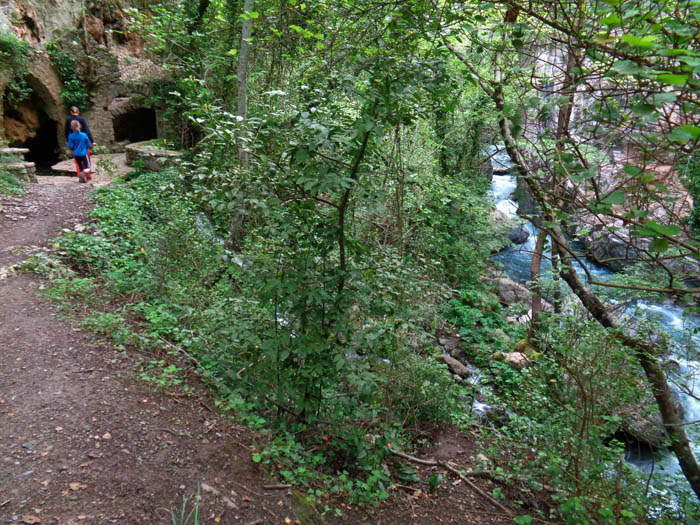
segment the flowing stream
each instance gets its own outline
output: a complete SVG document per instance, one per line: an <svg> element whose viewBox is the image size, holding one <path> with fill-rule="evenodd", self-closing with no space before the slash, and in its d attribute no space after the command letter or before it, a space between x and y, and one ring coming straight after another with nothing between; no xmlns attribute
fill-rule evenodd
<svg viewBox="0 0 700 525"><path fill-rule="evenodd" d="M670 304L651 304L639 300L627 307L627 314L639 318L651 319L661 324L669 335L673 349L671 357L677 372L670 378L673 382L684 411L683 418L685 422L700 421L700 318L695 315L684 315L683 308ZM506 274L515 281L524 282L530 279L530 265L538 230L528 222L526 227L531 235L524 244L511 246L493 257L503 264ZM680 468L674 455L670 453L658 454L654 457L647 451L629 450L627 460L646 473L654 472L654 476L663 476L674 475L680 472ZM517 180L513 175L493 175L491 191L496 208L509 218L517 217L518 204L510 198L516 188ZM581 255L581 257L593 277L598 280L604 280L614 273L610 270L597 264ZM700 457L700 429L697 424L687 426L687 431L691 439L696 457ZM502 171L504 166L512 165L505 152L494 155L493 160L494 167ZM543 257L542 271L547 272L551 265ZM583 270L579 267L578 272L585 277Z"/></svg>

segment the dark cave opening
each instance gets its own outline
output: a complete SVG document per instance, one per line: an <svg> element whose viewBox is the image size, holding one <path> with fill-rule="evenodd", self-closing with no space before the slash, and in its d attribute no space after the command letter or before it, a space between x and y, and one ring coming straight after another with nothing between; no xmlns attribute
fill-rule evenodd
<svg viewBox="0 0 700 525"><path fill-rule="evenodd" d="M119 142L124 141L128 141L131 143L144 141L157 138L157 132L156 113L154 109L150 108L136 108L113 118L114 139Z"/></svg>
<svg viewBox="0 0 700 525"><path fill-rule="evenodd" d="M25 155L25 159L36 163L37 169L43 171L50 168L51 166L59 161L59 146L57 138L57 123L47 117L41 120L39 128L35 136L27 141L24 147L31 149L29 153Z"/></svg>
<svg viewBox="0 0 700 525"><path fill-rule="evenodd" d="M44 105L37 95L33 94L15 107L12 107L4 100L4 122L5 134L11 147L27 148L31 151L23 156L26 161L35 162L39 171L49 171L51 166L59 161L60 149L58 139L59 127L57 122L49 117L44 109Z"/></svg>

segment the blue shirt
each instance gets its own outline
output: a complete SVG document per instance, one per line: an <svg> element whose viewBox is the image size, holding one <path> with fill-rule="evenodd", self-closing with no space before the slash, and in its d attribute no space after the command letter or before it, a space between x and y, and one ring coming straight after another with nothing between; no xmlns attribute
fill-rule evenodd
<svg viewBox="0 0 700 525"><path fill-rule="evenodd" d="M87 134L91 144L94 142L91 132L85 119L81 116L71 115L66 120L64 128L66 140L67 140L71 132L72 132L71 123L73 120L77 120L81 125L81 131Z"/></svg>
<svg viewBox="0 0 700 525"><path fill-rule="evenodd" d="M73 156L87 156L87 152L89 147L90 147L91 143L87 135L83 132L74 130L68 137L68 146L73 152Z"/></svg>

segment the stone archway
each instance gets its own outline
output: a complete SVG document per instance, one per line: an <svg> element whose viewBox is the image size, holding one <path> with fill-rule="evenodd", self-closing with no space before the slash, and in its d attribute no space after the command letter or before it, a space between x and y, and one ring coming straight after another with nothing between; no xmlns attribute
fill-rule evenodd
<svg viewBox="0 0 700 525"><path fill-rule="evenodd" d="M133 143L158 138L157 114L154 108L145 106L143 96L134 96L132 97L121 97L115 98L109 106L109 110L112 117L112 121L115 141L125 143Z"/></svg>
<svg viewBox="0 0 700 525"><path fill-rule="evenodd" d="M60 82L48 63L48 58L40 55L32 65L26 79L30 94L17 105L10 106L5 95L2 99L3 115L2 125L4 134L10 146L30 148L30 152L25 156L26 160L36 162L39 168L47 168L61 158L65 143L63 132L63 123L65 116L65 110L60 95Z"/></svg>

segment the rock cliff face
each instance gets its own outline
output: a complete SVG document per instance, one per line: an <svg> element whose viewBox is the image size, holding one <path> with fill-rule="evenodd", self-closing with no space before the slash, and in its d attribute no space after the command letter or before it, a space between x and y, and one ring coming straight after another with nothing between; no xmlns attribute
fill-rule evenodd
<svg viewBox="0 0 700 525"><path fill-rule="evenodd" d="M65 155L65 141L63 126L68 110L61 97L65 87L51 63L47 49L50 42L76 59L76 76L89 93L87 105L79 109L90 125L95 142L120 152L127 143L158 137L159 109L150 106L146 100L153 82L163 78L162 72L151 62L143 57L141 40L130 28L126 10L130 0L0 0L0 30L12 32L19 38L31 44L34 57L26 77L31 93L19 105L10 105L5 96L7 80L0 77L0 133L14 146L30 147L31 152L27 157L42 163L54 162Z"/></svg>

